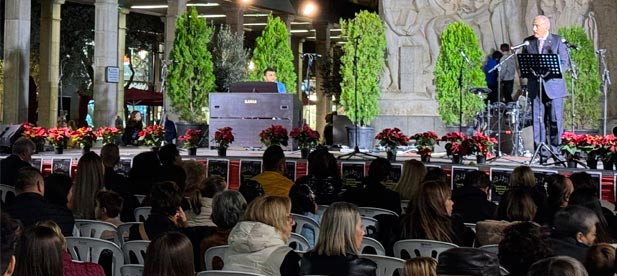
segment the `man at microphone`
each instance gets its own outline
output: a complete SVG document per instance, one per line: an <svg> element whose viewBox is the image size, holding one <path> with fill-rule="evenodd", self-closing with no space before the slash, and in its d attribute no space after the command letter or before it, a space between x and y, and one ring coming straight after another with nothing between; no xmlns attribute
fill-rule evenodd
<svg viewBox="0 0 617 276"><path fill-rule="evenodd" d="M563 120L564 100L567 95L566 81L562 78L554 78L543 81L541 85L537 79L528 79L529 96L533 101L533 119L534 141L536 147L543 142L549 143L554 153L559 154L560 139L563 132ZM548 17L541 15L534 18L533 23L533 35L524 40L530 44L523 47L523 53L536 54L558 54L560 59L562 75L569 67L569 54L561 36L549 33L550 27L550 21ZM548 126L550 140L546 141L546 126ZM541 156L547 157L547 153L541 151ZM542 95L539 94L540 88L542 84ZM541 117L543 113L545 117Z"/></svg>

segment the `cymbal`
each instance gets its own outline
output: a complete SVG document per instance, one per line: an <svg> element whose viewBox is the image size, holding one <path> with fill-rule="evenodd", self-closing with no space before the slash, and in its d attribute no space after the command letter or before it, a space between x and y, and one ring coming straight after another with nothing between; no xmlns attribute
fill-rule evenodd
<svg viewBox="0 0 617 276"><path fill-rule="evenodd" d="M479 88L470 88L468 92L474 94L488 95L488 94L492 92L489 88L483 88L477 87Z"/></svg>

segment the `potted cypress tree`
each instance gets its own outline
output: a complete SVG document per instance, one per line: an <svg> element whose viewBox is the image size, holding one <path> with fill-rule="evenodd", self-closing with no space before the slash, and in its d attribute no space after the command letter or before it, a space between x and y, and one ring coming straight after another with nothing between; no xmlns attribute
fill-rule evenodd
<svg viewBox="0 0 617 276"><path fill-rule="evenodd" d="M206 24L205 19L198 17L197 9L193 9L179 17L176 23L175 37L172 49L170 53L170 59L175 61L169 68L167 79L167 95L175 112L182 122L177 122L178 133L184 134L187 128L196 129L202 129L207 117L208 95L215 87L215 78L213 72L212 56L207 46L210 42L212 34L212 28Z"/></svg>
<svg viewBox="0 0 617 276"><path fill-rule="evenodd" d="M344 52L341 58L341 73L342 77L341 88L341 103L351 121L358 124L358 148L372 148L374 140L374 128L369 126L379 113L378 99L381 93L379 86L379 76L385 65L384 59L386 46L385 25L377 14L366 11L360 11L352 20L341 20L342 35L347 38L347 42L343 47ZM347 127L349 146L355 146L355 127Z"/></svg>
<svg viewBox="0 0 617 276"><path fill-rule="evenodd" d="M244 33L236 33L231 31L229 25L223 24L218 29L214 37L213 43L211 45L211 49L213 56L214 74L216 78L216 91L227 92L230 84L245 80L247 75L247 67L249 52L243 47Z"/></svg>
<svg viewBox="0 0 617 276"><path fill-rule="evenodd" d="M453 22L442 32L440 50L434 72L436 87L437 98L439 106L438 111L442 121L445 126L453 126L459 124L460 100L459 73L462 72L463 87L462 112L463 126L471 121L476 112L485 108L486 106L483 100L476 95L467 92L470 88L477 87L486 87L486 84L483 72L481 68L483 53L479 46L478 39L472 28L461 22ZM463 59L460 52L461 50L467 55L472 65L467 64Z"/></svg>
<svg viewBox="0 0 617 276"><path fill-rule="evenodd" d="M280 18L269 15L267 20L267 24L261 34L256 40L256 44L252 58L256 69L250 73L250 79L260 81L263 79L263 71L269 67L274 68L277 72L277 81L283 83L288 93L296 94L297 86L296 82L297 78L293 63L294 58L288 39L289 33L285 24Z"/></svg>

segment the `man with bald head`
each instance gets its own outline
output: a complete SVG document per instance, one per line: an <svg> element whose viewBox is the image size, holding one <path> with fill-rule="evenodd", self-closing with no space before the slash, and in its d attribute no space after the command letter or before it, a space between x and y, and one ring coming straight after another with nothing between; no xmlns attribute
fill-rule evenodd
<svg viewBox="0 0 617 276"><path fill-rule="evenodd" d="M563 122L564 100L567 95L567 90L564 78L545 79L541 85L537 79L528 79L529 96L533 101L533 118L534 142L536 147L543 142L547 142L552 149L554 153L559 153L560 138L563 132ZM541 15L534 18L533 23L533 35L524 39L530 43L523 48L523 53L536 54L556 54L560 57L561 71L563 75L569 67L569 54L566 46L561 36L550 33L551 24L548 17ZM541 152L542 157L547 157L547 153ZM547 126L548 126L549 136L547 141ZM540 94L540 88L542 85L542 94Z"/></svg>

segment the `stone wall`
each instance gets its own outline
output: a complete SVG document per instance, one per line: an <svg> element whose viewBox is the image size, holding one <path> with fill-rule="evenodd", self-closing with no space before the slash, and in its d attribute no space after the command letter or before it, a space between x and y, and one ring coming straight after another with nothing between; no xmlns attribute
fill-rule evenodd
<svg viewBox="0 0 617 276"><path fill-rule="evenodd" d="M406 133L411 134L429 129L434 129L441 133L445 131L438 115L433 73L439 51L439 37L448 24L455 21L463 21L474 29L480 40L480 45L487 56L499 47L500 43L520 44L523 39L531 34L531 23L536 15L543 14L551 18L551 30L554 32L561 27L573 25L583 27L592 39L597 48L609 49L606 61L613 67L615 54L610 52L611 46L617 45L617 38L611 30L616 26L617 1L612 0L427 0L382 0L380 4L380 15L386 24L387 48L386 68L381 77L382 96L380 101L381 115L373 122L377 130L384 128L397 126ZM617 118L617 97L609 92L610 112L608 117Z"/></svg>

